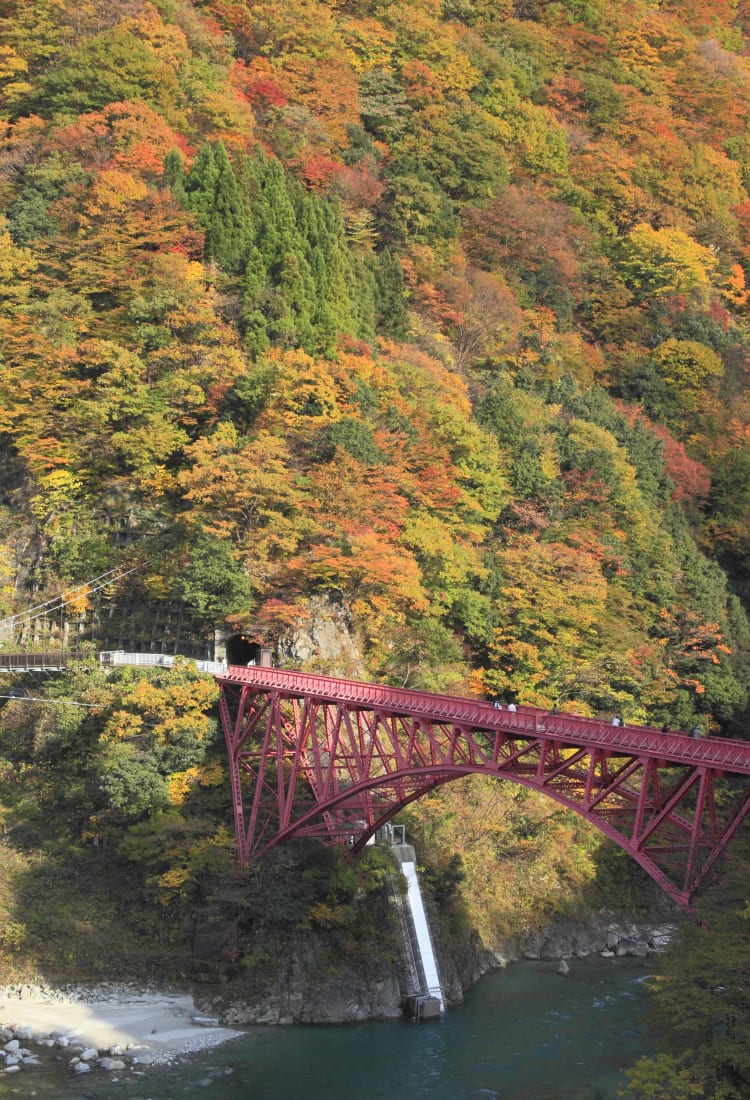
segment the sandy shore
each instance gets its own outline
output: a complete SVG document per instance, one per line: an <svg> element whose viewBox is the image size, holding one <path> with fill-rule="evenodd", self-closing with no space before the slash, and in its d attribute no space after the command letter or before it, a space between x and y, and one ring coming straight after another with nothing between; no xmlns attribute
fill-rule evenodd
<svg viewBox="0 0 750 1100"><path fill-rule="evenodd" d="M191 996L132 991L120 987L110 994L99 991L89 998L84 991L72 997L61 993L48 993L28 987L20 992L16 989L0 989L0 1027L10 1028L15 1034L20 1029L33 1029L29 1040L54 1035L71 1044L95 1047L101 1052L115 1050L140 1063L166 1062L178 1055L195 1052L239 1037L244 1033L219 1026L217 1020L205 1017L196 1008Z"/></svg>

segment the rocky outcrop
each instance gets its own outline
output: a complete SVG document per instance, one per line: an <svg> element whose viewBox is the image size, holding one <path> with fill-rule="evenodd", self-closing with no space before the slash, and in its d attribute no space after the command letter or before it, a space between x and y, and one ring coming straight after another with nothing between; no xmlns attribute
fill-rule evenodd
<svg viewBox="0 0 750 1100"><path fill-rule="evenodd" d="M263 988L249 996L239 989L232 993L210 998L207 1003L211 1011L219 1015L224 1025L229 1027L259 1024L338 1024L374 1019L396 1018L402 1014L401 985L397 967L387 960L372 959L364 972L348 971L343 966L337 974L321 973L312 950L308 949L293 954L281 964L275 976L264 984Z"/></svg>
<svg viewBox="0 0 750 1100"><path fill-rule="evenodd" d="M210 998L205 1002L208 1010L220 1017L225 1026L304 1024L336 1024L375 1019L396 1018L402 1014L406 984L399 964L373 960L362 973L321 974L313 959L296 954L280 967L274 979L267 981L261 990L249 996L238 987L233 992ZM562 960L596 954L606 957L626 956L647 957L657 954L669 941L675 927L674 923L620 920L600 914L590 922L557 921L532 934L525 943L505 946L502 951L490 952L475 933L447 948L436 938L443 995L448 1006L461 1004L467 991L485 973L523 959Z"/></svg>
<svg viewBox="0 0 750 1100"><path fill-rule="evenodd" d="M366 670L362 652L348 611L341 602L326 596L311 597L307 604L307 613L294 627L280 636L277 642L276 651L278 664L304 670L313 666L317 672L351 678L364 678Z"/></svg>
<svg viewBox="0 0 750 1100"><path fill-rule="evenodd" d="M487 949L476 932L472 931L468 936L460 940L452 939L448 944L441 938L438 926L433 922L433 937L437 954L442 989L445 1001L448 1006L455 1006L462 1002L465 994L484 974L507 964L507 959Z"/></svg>
<svg viewBox="0 0 750 1100"><path fill-rule="evenodd" d="M600 954L604 957L627 956L645 958L659 953L669 941L676 926L674 921L630 920L599 913L591 916L585 923L569 921L557 921L532 934L524 946L522 953L522 958L552 960Z"/></svg>

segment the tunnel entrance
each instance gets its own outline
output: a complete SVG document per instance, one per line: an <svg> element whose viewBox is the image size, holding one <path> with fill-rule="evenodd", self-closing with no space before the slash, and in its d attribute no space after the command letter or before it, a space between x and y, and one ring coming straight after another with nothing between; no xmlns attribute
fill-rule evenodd
<svg viewBox="0 0 750 1100"><path fill-rule="evenodd" d="M271 652L270 648L263 646L245 634L238 634L226 639L226 659L228 665L246 666L251 665L271 666Z"/></svg>

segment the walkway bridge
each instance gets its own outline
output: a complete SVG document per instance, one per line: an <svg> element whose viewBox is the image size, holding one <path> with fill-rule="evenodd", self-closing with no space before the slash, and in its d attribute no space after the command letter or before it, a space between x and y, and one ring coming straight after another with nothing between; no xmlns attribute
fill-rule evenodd
<svg viewBox="0 0 750 1100"><path fill-rule="evenodd" d="M686 906L750 810L750 742L716 738L695 738L638 726L613 726L604 721L521 706L514 712L479 701L264 667L197 661L198 670L213 675L220 689L220 714L229 757L238 857L241 868L290 837L313 837L359 849L406 805L447 782L472 774L489 774L537 790L582 816L629 853L675 902ZM65 667L65 654L0 654L0 671L58 670ZM172 665L174 657L116 651L99 655L104 664Z"/></svg>
<svg viewBox="0 0 750 1100"><path fill-rule="evenodd" d="M286 838L304 836L348 844L356 851L403 807L447 782L475 773L508 779L541 792L582 816L628 852L677 904L687 905L750 809L750 742L664 733L648 727L611 725L604 721L522 707L513 712L479 701L263 667L231 667L215 676L221 691L220 710L229 756L239 861L243 867Z"/></svg>

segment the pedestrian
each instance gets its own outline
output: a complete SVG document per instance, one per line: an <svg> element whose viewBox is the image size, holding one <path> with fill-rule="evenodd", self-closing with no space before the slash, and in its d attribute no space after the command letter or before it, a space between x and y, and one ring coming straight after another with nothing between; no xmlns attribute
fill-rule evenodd
<svg viewBox="0 0 750 1100"><path fill-rule="evenodd" d="M615 715L612 720L612 725L615 726L620 726L621 724L621 720L619 716Z"/></svg>
<svg viewBox="0 0 750 1100"><path fill-rule="evenodd" d="M508 708L507 708L509 712L516 712L516 703L512 702L508 704Z"/></svg>
<svg viewBox="0 0 750 1100"><path fill-rule="evenodd" d="M692 738L700 738L702 735L701 727L695 726L690 729L688 736Z"/></svg>

